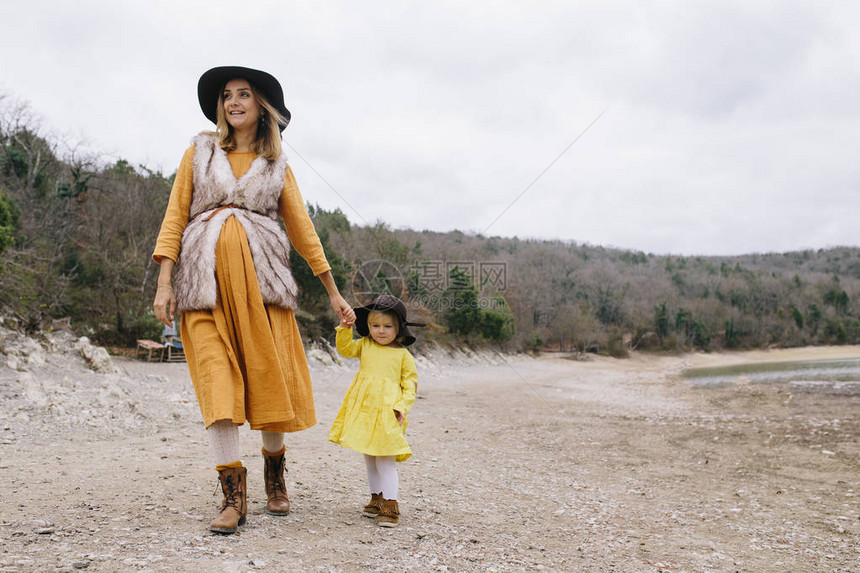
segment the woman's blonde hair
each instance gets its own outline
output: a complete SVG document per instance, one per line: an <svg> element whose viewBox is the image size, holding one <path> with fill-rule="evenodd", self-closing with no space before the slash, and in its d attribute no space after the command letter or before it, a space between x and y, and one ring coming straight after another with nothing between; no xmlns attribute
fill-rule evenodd
<svg viewBox="0 0 860 573"><path fill-rule="evenodd" d="M257 155L269 160L277 159L282 154L281 135L280 125L288 123L283 115L273 106L269 102L261 92L249 81L250 88L261 109L256 138L252 144L252 149ZM232 128L227 121L223 105L223 89L218 96L216 132L220 147L227 152L233 151L236 146Z"/></svg>

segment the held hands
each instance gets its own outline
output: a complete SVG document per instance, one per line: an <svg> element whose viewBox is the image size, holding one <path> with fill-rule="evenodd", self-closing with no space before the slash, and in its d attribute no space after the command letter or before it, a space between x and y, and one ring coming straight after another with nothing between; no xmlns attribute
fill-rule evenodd
<svg viewBox="0 0 860 573"><path fill-rule="evenodd" d="M156 293L153 305L154 313L157 320L169 327L172 327L175 316L176 308L176 301L173 289L170 285L163 284L159 284Z"/></svg>
<svg viewBox="0 0 860 573"><path fill-rule="evenodd" d="M340 319L340 327L352 327L355 322L355 313L351 307L341 295L338 294L330 297L331 306Z"/></svg>

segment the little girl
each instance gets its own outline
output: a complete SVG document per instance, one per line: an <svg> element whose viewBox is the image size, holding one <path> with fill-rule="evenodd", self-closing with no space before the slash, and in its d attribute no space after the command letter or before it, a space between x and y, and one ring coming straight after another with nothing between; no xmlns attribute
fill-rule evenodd
<svg viewBox="0 0 860 573"><path fill-rule="evenodd" d="M352 323L343 318L337 329L336 343L338 351L346 358L360 358L360 367L346 394L329 434L330 441L364 454L371 500L365 507L362 516L377 517L380 527L394 527L398 524L399 508L397 503L399 479L395 463L404 461L410 457L412 452L405 438L405 431L408 421L407 414L414 404L417 386L417 373L414 359L406 347L416 341L408 326L426 326L422 324L406 322L406 305L399 299L391 295L383 295L376 298L370 305L355 309L354 327L362 338L353 341Z"/></svg>

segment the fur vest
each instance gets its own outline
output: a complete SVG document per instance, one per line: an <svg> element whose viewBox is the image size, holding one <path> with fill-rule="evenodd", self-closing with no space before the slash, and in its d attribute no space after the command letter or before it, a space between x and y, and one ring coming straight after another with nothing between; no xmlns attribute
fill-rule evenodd
<svg viewBox="0 0 860 573"><path fill-rule="evenodd" d="M298 288L290 269L289 260L290 242L278 218L279 199L284 185L287 162L284 156L272 161L259 157L255 159L246 174L237 179L233 174L227 155L219 146L213 134L201 133L191 141L195 147L193 163L193 190L188 223L182 236L181 247L174 276L174 285L178 312L211 309L216 306L217 290L215 271L215 250L223 224L233 215L243 227L247 236L261 293L264 303L292 309L296 308Z"/></svg>

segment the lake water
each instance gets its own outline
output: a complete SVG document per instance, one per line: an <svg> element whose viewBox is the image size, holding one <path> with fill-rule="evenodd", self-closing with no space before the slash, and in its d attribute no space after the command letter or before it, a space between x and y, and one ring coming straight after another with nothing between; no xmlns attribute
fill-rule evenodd
<svg viewBox="0 0 860 573"><path fill-rule="evenodd" d="M734 384L740 382L765 383L790 383L800 381L816 381L834 383L860 383L860 358L850 359L759 363L713 368L697 368L685 370L681 375L697 386L714 386Z"/></svg>

